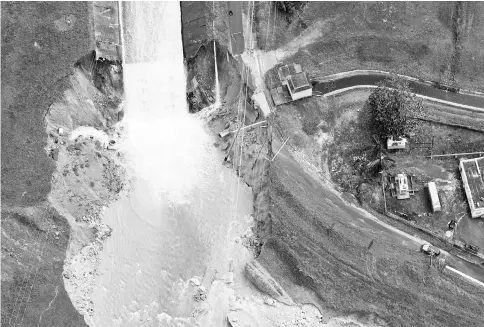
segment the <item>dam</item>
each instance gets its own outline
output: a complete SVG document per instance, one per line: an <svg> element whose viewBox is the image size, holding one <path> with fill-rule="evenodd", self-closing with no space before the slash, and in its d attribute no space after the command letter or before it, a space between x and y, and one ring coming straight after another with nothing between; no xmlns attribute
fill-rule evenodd
<svg viewBox="0 0 484 327"><path fill-rule="evenodd" d="M185 91L186 86L181 35L181 26L179 4L174 2L122 2L123 46L125 86L125 117L123 122L126 133L125 140L119 145L127 159L132 182L132 190L130 196L115 203L106 210L104 220L113 229L112 236L106 240L102 256L100 271L93 296L94 310L92 326L138 326L190 324L195 305L189 279L203 280L207 272L218 272L211 277L221 276L229 270L229 261L235 267L241 266L243 257L237 250L239 245L234 242L235 236L242 234L247 225L246 220L252 209L250 188L241 185L237 193L238 183L234 174L222 165L223 157L213 145L214 141L201 121L188 113Z"/></svg>

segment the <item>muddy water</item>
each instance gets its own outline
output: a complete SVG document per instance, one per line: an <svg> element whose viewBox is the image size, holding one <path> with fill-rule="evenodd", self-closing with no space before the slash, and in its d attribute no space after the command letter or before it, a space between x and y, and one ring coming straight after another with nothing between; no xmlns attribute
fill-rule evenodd
<svg viewBox="0 0 484 327"><path fill-rule="evenodd" d="M250 189L239 184L232 172L222 166L223 158L212 145L214 141L199 120L189 115L185 98L185 80L182 48L179 4L174 2L135 2L123 4L125 12L124 19L130 27L130 42L123 51L133 59L124 65L124 72L126 95L124 126L125 136L119 147L126 157L132 180L132 191L130 196L115 203L107 209L103 221L113 228L112 236L106 240L101 260L100 275L97 279L93 299L95 310L90 324L94 326L168 326L172 317L188 324L194 305L187 281L194 276L203 277L206 268L214 268L220 275L228 271L230 258L238 266L237 260L244 257L233 251L235 238L248 226L247 217L252 209Z"/></svg>

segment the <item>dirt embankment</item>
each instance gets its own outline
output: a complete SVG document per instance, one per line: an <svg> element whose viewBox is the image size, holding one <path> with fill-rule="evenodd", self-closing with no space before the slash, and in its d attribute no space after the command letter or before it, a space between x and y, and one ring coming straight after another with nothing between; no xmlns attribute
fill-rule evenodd
<svg viewBox="0 0 484 327"><path fill-rule="evenodd" d="M257 225L257 230L262 234L270 232L270 220L266 218L269 211L269 205L267 199L267 181L269 161L264 158L271 158L272 154L267 129L264 124L241 131L237 134L239 124L244 118L244 109L248 109L245 116L247 125L264 120L261 110L256 108L250 100L245 103L244 99L249 98L246 92L251 92L243 87L245 81L239 72L240 63L229 54L227 54L227 49L217 43L217 62L219 74L220 94L222 101L220 108L210 108L200 114L206 121L209 128L218 138L215 146L219 147L227 157L226 164L231 166L242 179L252 188L254 196L254 214ZM189 82L194 78L198 81L197 89L188 94L188 98L191 104L192 111L197 111L208 104L213 104L215 97L215 63L213 55L213 41L206 46L202 47L197 56L187 62L187 73ZM196 98L192 97L193 93L209 95L206 97ZM227 135L221 138L219 134L224 131L232 131ZM252 244L256 249L261 246L255 239ZM233 142L237 136L237 141Z"/></svg>
<svg viewBox="0 0 484 327"><path fill-rule="evenodd" d="M62 279L63 265L71 231L68 221L52 207L47 200L50 192L52 175L56 168L56 163L45 150L46 137L44 118L51 105L60 98L69 87L74 64L81 54L88 53L94 46L91 30L91 3L85 2L1 2L2 18L2 63L2 217L1 227L2 231L2 324L21 324L31 326L85 326L84 318L76 311L69 298Z"/></svg>
<svg viewBox="0 0 484 327"><path fill-rule="evenodd" d="M107 61L96 61L94 51L76 63L74 72L70 77L71 87L65 91L62 99L52 104L45 118L48 137L46 150L56 162L56 169L53 174L52 185L49 201L70 223L72 231L63 274L65 286L76 308L88 321L93 309L90 297L99 262L98 254L102 247L104 239L110 235L111 229L101 221L101 213L111 203L128 192L129 186L122 154L116 150L116 144L123 135L123 129L119 122L123 115L122 99L123 95L122 68L120 64Z"/></svg>
<svg viewBox="0 0 484 327"><path fill-rule="evenodd" d="M122 66L118 63L95 60L95 53L91 52L76 62L67 78L70 84L61 97L50 105L44 117L43 124L48 136L44 150L46 155L52 159L55 164L48 201L42 210L38 207L10 209L7 213L23 225L45 233L43 240L44 244L40 253L44 260L57 262L57 267L63 270L63 281L58 274L55 290L56 297L60 287L63 293L67 292L75 307L86 318L92 311L92 304L89 298L97 271L98 260L97 255L102 248L102 241L111 234L111 229L101 222L100 215L105 207L128 190L126 172L122 166L123 160L121 153L116 151L116 142L122 135L122 129L117 122L123 117L122 104ZM44 220L36 221L35 215L44 212L46 217L52 216L53 224L45 226ZM62 251L62 255L57 254L52 258L45 254L53 251L51 247ZM33 279L22 283L39 283L34 274ZM9 253L16 254L7 244L6 248ZM65 248L58 246L61 241ZM64 261L66 247L67 255Z"/></svg>

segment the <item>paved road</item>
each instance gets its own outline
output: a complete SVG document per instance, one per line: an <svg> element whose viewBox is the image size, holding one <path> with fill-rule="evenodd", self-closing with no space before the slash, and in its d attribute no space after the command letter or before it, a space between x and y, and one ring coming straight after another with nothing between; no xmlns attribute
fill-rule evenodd
<svg viewBox="0 0 484 327"><path fill-rule="evenodd" d="M456 92L451 92L440 89L430 84L424 82L410 80L409 85L412 91L416 94L464 105L481 108L484 108L484 97L470 94L464 94ZM357 75L345 77L330 81L321 82L314 85L314 89L325 94L337 90L354 86L369 85L376 85L385 79L389 75L377 74L360 74L362 75Z"/></svg>
<svg viewBox="0 0 484 327"><path fill-rule="evenodd" d="M229 12L232 11L232 15L229 18L229 24L230 30L232 51L233 55L238 55L242 54L245 50L245 45L243 32L242 19L242 1L229 1L228 4Z"/></svg>

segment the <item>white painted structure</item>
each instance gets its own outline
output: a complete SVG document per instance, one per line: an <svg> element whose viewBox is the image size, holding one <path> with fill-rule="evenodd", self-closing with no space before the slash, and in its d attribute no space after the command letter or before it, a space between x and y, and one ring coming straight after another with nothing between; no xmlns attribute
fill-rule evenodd
<svg viewBox="0 0 484 327"><path fill-rule="evenodd" d="M437 188L435 182L429 182L427 185L431 202L433 212L440 212L441 210L441 205L438 194Z"/></svg>
<svg viewBox="0 0 484 327"><path fill-rule="evenodd" d="M389 137L387 140L387 148L388 150L399 149L405 149L407 144L407 139L405 138L401 138L397 140L394 140L393 137Z"/></svg>
<svg viewBox="0 0 484 327"><path fill-rule="evenodd" d="M306 73L302 72L301 66L297 64L291 65L286 65L279 68L278 72L282 85L286 86L293 101L296 100L307 97L312 96L312 87L307 78Z"/></svg>
<svg viewBox="0 0 484 327"><path fill-rule="evenodd" d="M460 160L459 167L468 203L471 213L471 218L479 218L484 217L484 207L482 197L484 187L484 183L481 170L484 164L484 157L478 157L480 158L468 159L464 159Z"/></svg>
<svg viewBox="0 0 484 327"><path fill-rule="evenodd" d="M409 188L408 183L408 178L406 174L401 173L396 175L396 181L397 199L401 200L402 199L406 199L410 198Z"/></svg>

